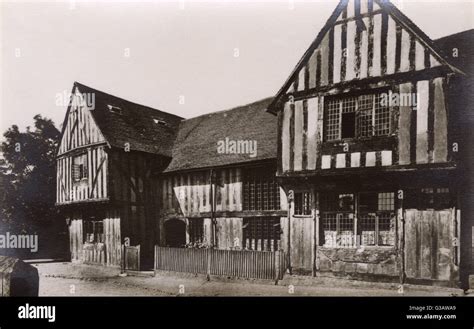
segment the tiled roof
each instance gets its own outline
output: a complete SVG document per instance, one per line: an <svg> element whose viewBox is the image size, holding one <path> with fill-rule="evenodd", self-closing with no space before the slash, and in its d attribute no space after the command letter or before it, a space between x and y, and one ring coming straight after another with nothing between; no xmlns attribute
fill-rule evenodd
<svg viewBox="0 0 474 329"><path fill-rule="evenodd" d="M267 98L256 102L224 111L216 112L185 120L180 124L179 131L172 154L172 160L165 172L169 172L221 166L271 159L276 159L277 153L277 117L267 112L267 107L273 98ZM251 158L249 154L218 153L218 143L227 139L228 143L242 141L257 142L256 156Z"/></svg>
<svg viewBox="0 0 474 329"><path fill-rule="evenodd" d="M79 83L75 82L75 85L81 93L95 93L95 109L90 111L95 121L108 143L112 146L123 148L125 143L129 143L131 150L139 151L157 154L165 156L171 156L171 151L178 129L179 124L183 118L161 111L145 106L133 103L115 96L97 90ZM110 110L111 106L120 109L115 111Z"/></svg>

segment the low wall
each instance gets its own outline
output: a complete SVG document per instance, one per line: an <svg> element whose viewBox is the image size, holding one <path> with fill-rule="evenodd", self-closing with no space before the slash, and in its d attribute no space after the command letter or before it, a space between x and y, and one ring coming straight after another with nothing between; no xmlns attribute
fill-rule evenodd
<svg viewBox="0 0 474 329"><path fill-rule="evenodd" d="M372 278L378 281L382 280L387 281L399 281L400 269L397 251L392 248L369 248L363 249L341 248L336 249L332 248L320 248L317 249L319 264L318 265L319 272L336 276L341 276L369 280Z"/></svg>

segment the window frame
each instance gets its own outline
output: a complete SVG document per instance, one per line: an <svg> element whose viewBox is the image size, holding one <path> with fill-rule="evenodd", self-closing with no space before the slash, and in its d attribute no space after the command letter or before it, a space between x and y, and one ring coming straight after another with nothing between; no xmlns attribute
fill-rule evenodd
<svg viewBox="0 0 474 329"><path fill-rule="evenodd" d="M94 244L101 243L105 243L104 223L103 220L84 220L83 223L83 239L84 243L89 243ZM90 235L94 238L90 241ZM92 229L91 231L88 229Z"/></svg>
<svg viewBox="0 0 474 329"><path fill-rule="evenodd" d="M194 244L200 244L204 243L205 238L204 231L204 218L188 218L187 229L189 240L187 243ZM197 234L198 236L195 235Z"/></svg>
<svg viewBox="0 0 474 329"><path fill-rule="evenodd" d="M281 211L280 187L274 174L273 167L271 170L263 166L262 167L242 168L242 207L243 211Z"/></svg>
<svg viewBox="0 0 474 329"><path fill-rule="evenodd" d="M294 217L312 217L313 215L312 211L313 207L313 200L312 191L308 190L299 190L295 191L294 192L293 209L293 213ZM300 194L302 203L300 207L297 207L297 200L299 197ZM297 209L300 209L301 208L302 212L301 213L297 212ZM310 211L308 212L310 213L305 213L305 208ZM304 199L305 195L308 195L308 199ZM305 200L308 204L305 205Z"/></svg>
<svg viewBox="0 0 474 329"><path fill-rule="evenodd" d="M253 217L243 217L242 234L242 249L247 250L274 251L279 250L281 243L281 235L282 231L281 228L280 217L268 216L257 216ZM260 248L257 247L257 241L260 241ZM250 246L247 245L247 240L249 240ZM270 236L265 237L266 233ZM265 246L265 241L267 242Z"/></svg>
<svg viewBox="0 0 474 329"><path fill-rule="evenodd" d="M341 207L341 209L337 209L325 206L324 201L320 200L319 206L320 212L320 221L319 225L322 238L319 245L325 248L358 248L362 247L367 248L373 247L382 248L394 248L396 245L397 234L396 211L396 204L395 191L385 191L334 192L326 195L329 201L325 202L330 202L337 207ZM352 244L344 244L343 234L341 236L342 226L341 221L347 219L352 219ZM361 210L361 196L365 194L376 194L376 209ZM389 238L393 244L381 244L382 239L380 232L388 230L381 230L382 220L388 220L390 225L393 220L393 232L389 228L388 232L393 235ZM344 195L352 195L353 199L351 205L352 209L342 209L340 203ZM363 216L373 216L373 230L362 229ZM374 244L364 244L362 237L364 231L374 232ZM389 203L382 203L382 206L393 208L389 209L378 209L380 205L380 196L386 194L390 194ZM331 238L336 242L327 245L326 236L326 231L331 232L335 232ZM336 229L329 229L334 225ZM339 201L339 205L335 204Z"/></svg>
<svg viewBox="0 0 474 329"><path fill-rule="evenodd" d="M72 156L71 176L74 183L78 183L87 180L89 176L88 169L88 157L87 152L81 152L83 153L76 154Z"/></svg>
<svg viewBox="0 0 474 329"><path fill-rule="evenodd" d="M338 95L332 95L327 97L324 101L323 132L323 142L336 142L346 140L361 140L389 136L393 130L392 107L389 103L383 107L380 103L380 98L382 94L391 95L388 89L373 90L369 93L349 93ZM342 137L343 133L343 114L354 113L354 137ZM370 126L366 127L360 123L365 117L369 117L368 113L369 109L361 109L365 97L372 96L370 115ZM350 112L344 112L344 104L351 104L353 99L354 110ZM376 131L384 130L378 126L384 124L384 119L388 120L388 126L385 131L378 133ZM361 131L366 131L367 133L362 134Z"/></svg>

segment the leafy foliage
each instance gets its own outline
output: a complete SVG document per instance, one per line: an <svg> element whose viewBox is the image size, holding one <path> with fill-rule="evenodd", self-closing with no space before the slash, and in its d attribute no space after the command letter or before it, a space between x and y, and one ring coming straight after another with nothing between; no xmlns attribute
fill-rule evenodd
<svg viewBox="0 0 474 329"><path fill-rule="evenodd" d="M56 164L55 157L60 137L60 133L52 121L37 114L34 118L34 129L28 128L22 133L16 125L11 126L4 134L5 140L2 144L2 148L4 160L1 173L4 184L3 188L5 193L0 215L3 222L19 224L24 225L30 223L48 222L57 218L57 212L54 206L55 202L56 180Z"/></svg>

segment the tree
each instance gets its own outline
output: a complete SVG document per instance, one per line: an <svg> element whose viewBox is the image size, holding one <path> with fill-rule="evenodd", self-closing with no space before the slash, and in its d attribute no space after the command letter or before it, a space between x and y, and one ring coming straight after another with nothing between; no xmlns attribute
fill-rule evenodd
<svg viewBox="0 0 474 329"><path fill-rule="evenodd" d="M2 167L5 195L1 211L2 221L10 223L17 227L21 225L39 224L57 219L57 212L55 208L56 180L56 163L55 158L60 137L60 133L52 121L37 114L34 118L34 131L29 127L22 133L16 125L11 126L4 134L5 140L2 144L2 149L5 162Z"/></svg>

